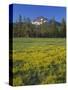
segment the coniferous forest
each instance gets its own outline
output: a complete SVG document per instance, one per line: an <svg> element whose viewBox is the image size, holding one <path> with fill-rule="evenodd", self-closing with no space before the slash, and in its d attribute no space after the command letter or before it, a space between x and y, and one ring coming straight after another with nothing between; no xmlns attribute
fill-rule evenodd
<svg viewBox="0 0 68 90"><path fill-rule="evenodd" d="M52 19L45 23L39 24L41 25L36 25L32 24L30 18L22 17L20 14L19 17L17 21L13 23L13 37L53 37L51 38L56 37L66 37L66 22L64 18L62 18L61 22L56 21L54 16ZM12 24L11 22L10 25Z"/></svg>

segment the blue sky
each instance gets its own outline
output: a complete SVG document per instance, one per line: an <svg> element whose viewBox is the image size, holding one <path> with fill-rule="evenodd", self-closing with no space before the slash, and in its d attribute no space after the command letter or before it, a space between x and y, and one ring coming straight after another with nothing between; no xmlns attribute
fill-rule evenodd
<svg viewBox="0 0 68 90"><path fill-rule="evenodd" d="M52 19L50 18L55 17L56 20L60 22L62 19L62 18L66 18L66 8L64 7L50 6L44 6L32 5L18 4L14 4L13 7L13 22L14 22L18 19L19 15L22 15L22 17L28 17L32 20L39 16L43 16L49 18L47 19Z"/></svg>

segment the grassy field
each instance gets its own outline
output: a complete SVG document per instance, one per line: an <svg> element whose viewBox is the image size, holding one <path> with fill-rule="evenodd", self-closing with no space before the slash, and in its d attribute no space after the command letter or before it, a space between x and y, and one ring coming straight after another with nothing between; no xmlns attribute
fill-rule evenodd
<svg viewBox="0 0 68 90"><path fill-rule="evenodd" d="M66 43L65 38L14 38L13 41L13 84L14 86L23 85L29 85L44 84L62 83L65 83L66 81L66 45L65 45Z"/></svg>

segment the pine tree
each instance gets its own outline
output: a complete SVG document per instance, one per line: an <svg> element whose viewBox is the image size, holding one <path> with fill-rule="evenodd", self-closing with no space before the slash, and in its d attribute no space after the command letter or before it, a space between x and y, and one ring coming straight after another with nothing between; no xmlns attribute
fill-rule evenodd
<svg viewBox="0 0 68 90"><path fill-rule="evenodd" d="M66 37L66 23L64 18L63 17L61 24L61 35L62 37Z"/></svg>
<svg viewBox="0 0 68 90"><path fill-rule="evenodd" d="M49 32L51 37L57 37L58 32L56 22L54 16L51 21L50 25L49 29L50 28Z"/></svg>

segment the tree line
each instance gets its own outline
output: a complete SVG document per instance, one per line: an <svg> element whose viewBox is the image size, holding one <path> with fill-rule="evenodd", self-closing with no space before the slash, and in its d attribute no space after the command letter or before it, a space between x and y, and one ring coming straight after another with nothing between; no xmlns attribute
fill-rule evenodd
<svg viewBox="0 0 68 90"><path fill-rule="evenodd" d="M13 24L13 37L66 37L66 22L64 18L63 17L61 22L58 22L54 19L56 18L52 18L49 22L43 23L40 25L36 25L32 24L30 18L26 18L24 17L23 19L21 15L19 15L19 17L17 21L13 23L11 23L10 24L11 27L11 24Z"/></svg>

